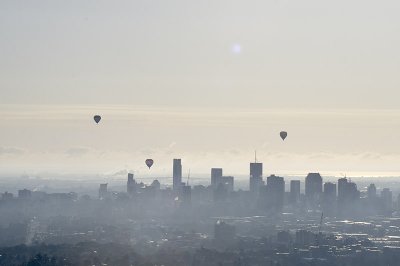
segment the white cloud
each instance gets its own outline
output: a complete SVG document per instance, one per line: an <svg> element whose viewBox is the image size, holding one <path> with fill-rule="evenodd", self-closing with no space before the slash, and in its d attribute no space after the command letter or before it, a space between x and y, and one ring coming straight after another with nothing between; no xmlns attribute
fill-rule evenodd
<svg viewBox="0 0 400 266"><path fill-rule="evenodd" d="M26 151L23 149L16 147L0 147L0 155L20 155L25 154Z"/></svg>
<svg viewBox="0 0 400 266"><path fill-rule="evenodd" d="M92 151L92 149L87 147L72 147L65 151L65 155L66 154L71 157L78 157L87 154Z"/></svg>

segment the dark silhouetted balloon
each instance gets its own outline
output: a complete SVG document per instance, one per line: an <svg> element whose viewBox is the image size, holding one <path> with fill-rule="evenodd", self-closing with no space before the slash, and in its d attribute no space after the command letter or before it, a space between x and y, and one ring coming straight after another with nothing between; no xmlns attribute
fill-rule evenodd
<svg viewBox="0 0 400 266"><path fill-rule="evenodd" d="M146 164L149 168L150 169L154 162L153 159L146 159L145 164L146 162Z"/></svg>
<svg viewBox="0 0 400 266"><path fill-rule="evenodd" d="M287 136L287 132L285 131L281 131L280 134L280 138L281 136L282 140L286 140L285 139Z"/></svg>
<svg viewBox="0 0 400 266"><path fill-rule="evenodd" d="M94 116L94 121L98 124L100 122L101 118L101 116L97 115Z"/></svg>

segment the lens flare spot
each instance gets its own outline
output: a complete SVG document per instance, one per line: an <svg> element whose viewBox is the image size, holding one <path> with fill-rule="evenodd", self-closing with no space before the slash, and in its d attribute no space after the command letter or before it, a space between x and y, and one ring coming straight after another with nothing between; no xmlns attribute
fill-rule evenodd
<svg viewBox="0 0 400 266"><path fill-rule="evenodd" d="M231 49L232 51L232 53L236 54L240 54L242 49L240 44L234 44Z"/></svg>

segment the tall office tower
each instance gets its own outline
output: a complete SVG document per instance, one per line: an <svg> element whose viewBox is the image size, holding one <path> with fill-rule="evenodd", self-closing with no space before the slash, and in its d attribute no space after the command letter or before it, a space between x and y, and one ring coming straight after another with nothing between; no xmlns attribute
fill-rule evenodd
<svg viewBox="0 0 400 266"><path fill-rule="evenodd" d="M344 201L345 198L347 194L346 190L347 188L347 178L339 178L338 181L338 201L340 202Z"/></svg>
<svg viewBox="0 0 400 266"><path fill-rule="evenodd" d="M318 173L309 173L306 178L305 181L305 194L308 201L313 204L317 204L320 199L322 192L322 178L320 174Z"/></svg>
<svg viewBox="0 0 400 266"><path fill-rule="evenodd" d="M295 204L299 202L300 200L300 180L291 180L290 185L290 202L293 204Z"/></svg>
<svg viewBox="0 0 400 266"><path fill-rule="evenodd" d="M344 203L346 200L347 196L348 182L346 178L341 178L339 179L338 180L338 201L340 205Z"/></svg>
<svg viewBox="0 0 400 266"><path fill-rule="evenodd" d="M232 176L222 176L222 177L217 180L219 181L215 184L215 188L213 190L213 195L214 201L222 201L227 199L231 192L233 192L234 188L234 177Z"/></svg>
<svg viewBox="0 0 400 266"><path fill-rule="evenodd" d="M336 184L329 182L328 182L324 184L324 193L323 191L324 198L329 200L330 201L335 201L336 199L337 190L336 188Z"/></svg>
<svg viewBox="0 0 400 266"><path fill-rule="evenodd" d="M347 182L349 181L345 178L340 178L338 181L338 202L341 208L342 207L348 203L352 203L360 197L360 193L357 189L357 188L356 184L352 182Z"/></svg>
<svg viewBox="0 0 400 266"><path fill-rule="evenodd" d="M222 183L228 192L233 192L234 188L234 177L232 176L222 176L221 179L220 183Z"/></svg>
<svg viewBox="0 0 400 266"><path fill-rule="evenodd" d="M367 198L370 199L375 199L377 195L376 190L376 186L374 184L370 184L367 189Z"/></svg>
<svg viewBox="0 0 400 266"><path fill-rule="evenodd" d="M348 196L351 201L354 201L360 198L360 192L358 191L356 183L352 182L348 182L347 184L348 188L347 190Z"/></svg>
<svg viewBox="0 0 400 266"><path fill-rule="evenodd" d="M336 195L337 193L336 184L329 182L328 182L324 184L324 188L322 200L322 208L325 215L326 216L334 216L336 213Z"/></svg>
<svg viewBox="0 0 400 266"><path fill-rule="evenodd" d="M278 212L282 211L284 203L285 188L285 184L284 179L285 178L273 175L272 175L268 177L267 176L266 195L266 201L268 207L273 211Z"/></svg>
<svg viewBox="0 0 400 266"><path fill-rule="evenodd" d="M182 185L182 170L181 159L173 159L173 190L176 191L180 191L180 189Z"/></svg>
<svg viewBox="0 0 400 266"><path fill-rule="evenodd" d="M219 183L221 178L223 174L223 169L221 168L211 168L211 184L212 188L216 188L218 183Z"/></svg>
<svg viewBox="0 0 400 266"><path fill-rule="evenodd" d="M388 214L392 212L393 202L392 191L388 188L384 188L381 192L381 198L382 200L385 213L386 214Z"/></svg>
<svg viewBox="0 0 400 266"><path fill-rule="evenodd" d="M190 206L191 202L191 186L187 185L182 185L181 190L181 201L183 206Z"/></svg>
<svg viewBox="0 0 400 266"><path fill-rule="evenodd" d="M127 189L127 193L130 195L134 195L134 194L136 191L136 183L134 179L134 175L132 173L128 173Z"/></svg>
<svg viewBox="0 0 400 266"><path fill-rule="evenodd" d="M108 191L107 188L107 183L103 184L100 184L99 191L99 197L100 199L108 197L107 196Z"/></svg>
<svg viewBox="0 0 400 266"><path fill-rule="evenodd" d="M397 199L397 211L400 211L400 194L398 194Z"/></svg>
<svg viewBox="0 0 400 266"><path fill-rule="evenodd" d="M260 188L263 184L262 178L263 172L263 164L261 163L253 162L255 163L250 163L250 182L249 184L250 192L257 195L259 192Z"/></svg>
<svg viewBox="0 0 400 266"><path fill-rule="evenodd" d="M347 184L348 183L347 178L341 178L339 179L338 180L338 196L339 198L343 197L344 194L345 196L345 191Z"/></svg>

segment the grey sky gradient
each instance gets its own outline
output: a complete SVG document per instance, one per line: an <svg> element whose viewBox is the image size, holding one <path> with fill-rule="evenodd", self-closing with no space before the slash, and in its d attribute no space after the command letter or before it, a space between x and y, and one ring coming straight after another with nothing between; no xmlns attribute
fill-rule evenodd
<svg viewBox="0 0 400 266"><path fill-rule="evenodd" d="M1 103L68 103L161 105L209 105L294 107L325 106L336 107L397 108L399 80L400 54L399 15L400 5L399 1L319 1L315 0L295 1L176 1L4 1L0 5L1 59L0 67ZM241 54L234 54L231 49L234 44L241 44Z"/></svg>
<svg viewBox="0 0 400 266"><path fill-rule="evenodd" d="M210 167L221 166L233 173L246 173L254 149L259 150L259 156L266 164L267 172L296 172L316 170L323 172L400 173L399 158L400 111L399 106L400 70L400 1L347 0L329 1L314 0L294 1L285 0L261 1L155 1L11 1L0 1L0 155L2 172L71 172L104 173L113 169L145 169L144 159L162 154L155 164L154 173L169 174L172 157L183 157L185 165L200 173L207 172ZM96 112L104 116L104 120L97 128L90 119ZM278 135L282 128L290 133L283 146Z"/></svg>

